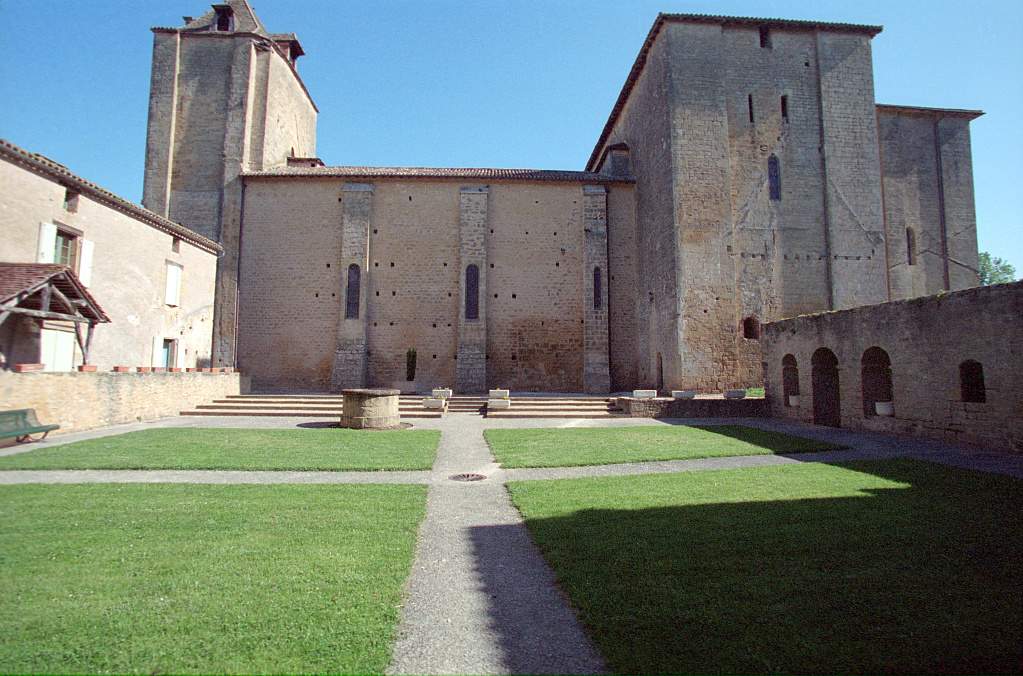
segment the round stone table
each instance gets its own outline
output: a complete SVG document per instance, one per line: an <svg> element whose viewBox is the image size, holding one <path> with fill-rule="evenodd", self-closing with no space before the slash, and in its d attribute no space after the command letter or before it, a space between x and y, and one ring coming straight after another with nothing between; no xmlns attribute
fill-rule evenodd
<svg viewBox="0 0 1023 676"><path fill-rule="evenodd" d="M343 409L341 419L341 427L360 429L377 429L396 428L400 426L399 411L399 401L400 389L343 389Z"/></svg>

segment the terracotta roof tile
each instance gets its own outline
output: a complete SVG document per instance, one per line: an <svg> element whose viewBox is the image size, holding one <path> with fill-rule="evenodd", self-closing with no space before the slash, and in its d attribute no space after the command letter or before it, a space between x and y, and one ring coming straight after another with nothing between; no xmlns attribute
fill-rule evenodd
<svg viewBox="0 0 1023 676"><path fill-rule="evenodd" d="M82 284L68 266L56 264L26 263L10 263L0 262L0 302L5 304L15 299L20 294L42 284L51 278L60 277L53 282L69 300L83 300L86 304L77 308L82 315L102 323L111 321L96 300ZM37 310L38 301L30 297L22 302L19 306ZM59 302L55 298L50 302ZM67 308L69 312L73 309Z"/></svg>

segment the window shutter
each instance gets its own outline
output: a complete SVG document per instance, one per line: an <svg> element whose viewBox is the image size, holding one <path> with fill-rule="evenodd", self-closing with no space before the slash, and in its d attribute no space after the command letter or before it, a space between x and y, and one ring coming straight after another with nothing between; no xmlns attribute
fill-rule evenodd
<svg viewBox="0 0 1023 676"><path fill-rule="evenodd" d="M37 263L53 263L54 259L57 228L54 224L48 223L40 223L37 258Z"/></svg>
<svg viewBox="0 0 1023 676"><path fill-rule="evenodd" d="M177 368L185 368L185 348L180 339L175 342L175 364Z"/></svg>
<svg viewBox="0 0 1023 676"><path fill-rule="evenodd" d="M180 297L181 267L172 263L168 263L167 266L165 300L166 305L179 306Z"/></svg>
<svg viewBox="0 0 1023 676"><path fill-rule="evenodd" d="M80 244L79 255L79 264L78 277L82 284L88 287L91 283L92 266L94 242L86 239L81 239L79 243Z"/></svg>
<svg viewBox="0 0 1023 676"><path fill-rule="evenodd" d="M153 348L151 366L157 367L160 366L167 366L163 362L163 337L154 337L152 344Z"/></svg>

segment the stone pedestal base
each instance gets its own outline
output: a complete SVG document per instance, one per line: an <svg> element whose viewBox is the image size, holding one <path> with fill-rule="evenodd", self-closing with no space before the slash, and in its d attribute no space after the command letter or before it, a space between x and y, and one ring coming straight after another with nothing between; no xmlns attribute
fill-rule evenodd
<svg viewBox="0 0 1023 676"><path fill-rule="evenodd" d="M358 429L379 429L396 428L400 426L399 405L399 399L400 391L396 389L344 389L343 394L343 409L340 423L342 427Z"/></svg>

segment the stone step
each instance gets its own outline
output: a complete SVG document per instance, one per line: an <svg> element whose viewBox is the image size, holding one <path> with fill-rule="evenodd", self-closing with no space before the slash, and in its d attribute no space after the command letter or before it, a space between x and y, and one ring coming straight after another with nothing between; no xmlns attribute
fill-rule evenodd
<svg viewBox="0 0 1023 676"><path fill-rule="evenodd" d="M298 403L293 404L279 403L265 403L217 403L196 405L196 409L227 410L249 409L258 410L298 410L321 411L335 411L339 412L343 410L343 406L339 404L326 404L322 405ZM417 410L422 408L422 404L418 403L403 404L399 404L399 410Z"/></svg>
<svg viewBox="0 0 1023 676"><path fill-rule="evenodd" d="M501 418L506 419L598 419L624 417L619 413L606 411L602 412L581 412L547 411L540 412L534 411L517 411L514 409L503 409L491 412L487 412L486 417L497 419Z"/></svg>
<svg viewBox="0 0 1023 676"><path fill-rule="evenodd" d="M275 410L253 409L212 410L204 409L194 409L196 410L180 411L181 416L209 416L246 417L250 416L265 417L290 417L313 418L327 418L336 419L340 418L340 412L329 412L302 410ZM422 409L415 411L400 411L400 418L442 418L441 412Z"/></svg>

